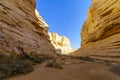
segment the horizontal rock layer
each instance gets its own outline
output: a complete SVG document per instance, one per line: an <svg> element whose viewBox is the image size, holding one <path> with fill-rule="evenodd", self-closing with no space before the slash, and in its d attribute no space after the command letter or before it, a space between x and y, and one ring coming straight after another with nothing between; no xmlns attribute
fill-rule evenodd
<svg viewBox="0 0 120 80"><path fill-rule="evenodd" d="M53 54L55 50L53 46L50 42L48 34L48 27L41 17L39 15L37 11L35 11L35 0L1 0L0 3L0 51L8 52L8 53L25 54L29 54L33 53L38 54Z"/></svg>
<svg viewBox="0 0 120 80"><path fill-rule="evenodd" d="M86 55L90 55L94 57L98 57L103 59L107 59L118 61L120 61L120 0L92 0L92 4L88 11L87 15L87 19L84 24L82 29L81 34L82 39L81 48L76 52L77 54Z"/></svg>
<svg viewBox="0 0 120 80"><path fill-rule="evenodd" d="M70 40L66 37L64 36L60 36L56 33L49 33L50 38L51 42L55 48L56 49L56 53L61 54L68 54L74 51L74 50L71 46Z"/></svg>

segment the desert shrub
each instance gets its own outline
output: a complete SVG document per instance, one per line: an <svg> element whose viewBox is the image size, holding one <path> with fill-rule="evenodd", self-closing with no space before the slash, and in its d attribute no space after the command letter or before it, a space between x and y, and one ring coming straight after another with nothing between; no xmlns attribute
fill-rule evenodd
<svg viewBox="0 0 120 80"><path fill-rule="evenodd" d="M89 57L90 56L78 56L77 58L81 60L83 60L92 62L96 61L94 59Z"/></svg>
<svg viewBox="0 0 120 80"><path fill-rule="evenodd" d="M52 59L54 57L43 55L37 55L33 53L31 53L29 57L29 59L33 61L35 63L41 63L45 61L46 60Z"/></svg>
<svg viewBox="0 0 120 80"><path fill-rule="evenodd" d="M18 57L8 56L1 53L0 54L0 80L1 80L5 78L19 74L24 74L29 72L33 70L33 67L31 63L31 60L27 59L25 59Z"/></svg>
<svg viewBox="0 0 120 80"><path fill-rule="evenodd" d="M47 57L43 56L45 57L34 57L30 58L33 62L37 63L41 63L46 60L50 59L51 58Z"/></svg>
<svg viewBox="0 0 120 80"><path fill-rule="evenodd" d="M34 54L30 55L26 55L25 53L25 55L21 55L19 56L14 54L12 55L5 55L5 53L0 52L0 80L3 80L5 78L20 74L25 74L30 72L33 71L33 64L40 63L41 63L46 60L53 58L48 56L43 56L42 54L42 56Z"/></svg>
<svg viewBox="0 0 120 80"><path fill-rule="evenodd" d="M119 75L120 75L120 64L116 64L118 65L112 65L110 69L110 71L111 71L116 74Z"/></svg>

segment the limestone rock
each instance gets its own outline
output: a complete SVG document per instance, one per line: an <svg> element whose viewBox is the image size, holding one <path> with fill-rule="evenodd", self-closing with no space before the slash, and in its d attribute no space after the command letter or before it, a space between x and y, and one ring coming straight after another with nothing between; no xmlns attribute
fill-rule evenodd
<svg viewBox="0 0 120 80"><path fill-rule="evenodd" d="M39 13L35 10L35 0L1 0L0 3L0 51L8 52L9 53L24 54L28 54L32 53L39 54L53 54L55 50L53 46L50 42L48 32L48 27L46 23L44 21L40 15L38 18Z"/></svg>
<svg viewBox="0 0 120 80"><path fill-rule="evenodd" d="M48 61L48 62L46 66L47 67L52 67L58 69L63 69L63 65L62 67L63 63L63 61L59 58L55 58L57 59L49 60Z"/></svg>
<svg viewBox="0 0 120 80"><path fill-rule="evenodd" d="M92 0L92 4L88 11L87 15L87 19L84 24L82 30L81 35L82 39L81 48L77 51L76 52L77 54L86 55L91 55L92 57L109 60L120 61L120 4L120 0Z"/></svg>
<svg viewBox="0 0 120 80"><path fill-rule="evenodd" d="M49 33L50 38L51 42L55 48L57 53L60 54L68 54L74 51L74 50L71 46L70 42L68 38L64 36L60 36L56 33Z"/></svg>

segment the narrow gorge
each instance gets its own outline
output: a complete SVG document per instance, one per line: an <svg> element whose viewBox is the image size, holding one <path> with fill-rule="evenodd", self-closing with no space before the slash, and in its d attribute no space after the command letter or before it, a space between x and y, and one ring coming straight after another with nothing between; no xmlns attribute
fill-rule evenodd
<svg viewBox="0 0 120 80"><path fill-rule="evenodd" d="M48 32L49 26L44 20L36 9L36 1L34 0L0 0L0 80L120 80L120 20L119 22L120 16L120 0L92 0L92 4L88 10L87 14L87 18L83 25L81 33L81 46L78 50L74 50L71 46L70 40L66 37L64 36L60 36L56 33L57 32L53 33Z"/></svg>

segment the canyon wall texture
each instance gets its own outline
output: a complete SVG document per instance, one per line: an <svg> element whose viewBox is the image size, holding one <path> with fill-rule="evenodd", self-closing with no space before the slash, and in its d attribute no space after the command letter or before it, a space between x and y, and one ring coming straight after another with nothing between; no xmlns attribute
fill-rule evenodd
<svg viewBox="0 0 120 80"><path fill-rule="evenodd" d="M84 24L82 29L81 34L82 39L81 48L75 53L82 55L91 55L89 56L100 58L109 60L120 61L120 0L92 0L92 4L88 11L87 15L87 19Z"/></svg>
<svg viewBox="0 0 120 80"><path fill-rule="evenodd" d="M49 33L50 38L51 42L55 48L56 49L56 53L61 54L69 54L73 52L74 50L71 46L70 40L66 37L64 36L60 36L56 33Z"/></svg>
<svg viewBox="0 0 120 80"><path fill-rule="evenodd" d="M48 27L46 23L44 21L39 15L39 14L35 8L35 0L1 0L0 3L0 51L13 54L14 53L21 55L24 54L52 54L56 51L55 50L49 39L48 31Z"/></svg>

